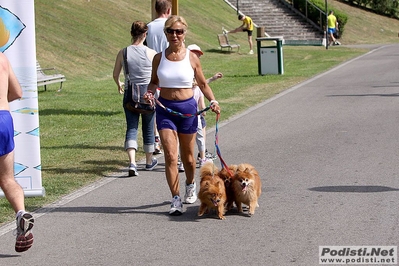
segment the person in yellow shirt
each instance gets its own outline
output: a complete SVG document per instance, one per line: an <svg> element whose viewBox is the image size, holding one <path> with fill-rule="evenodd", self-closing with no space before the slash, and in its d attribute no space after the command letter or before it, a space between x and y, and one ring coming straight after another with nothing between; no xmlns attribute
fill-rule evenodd
<svg viewBox="0 0 399 266"><path fill-rule="evenodd" d="M229 31L225 30L224 28L222 29L224 34L240 32L247 32L248 37L248 41L250 49L249 55L250 54L254 54L253 50L253 46L252 35L254 26L253 23L252 19L248 16L246 16L241 14L238 16L238 20L242 21L243 23L242 25L233 30Z"/></svg>
<svg viewBox="0 0 399 266"><path fill-rule="evenodd" d="M327 18L327 22L328 28L327 32L329 36L329 40L328 45L331 45L331 43L334 45L341 45L341 43L337 41L335 37L334 36L334 32L335 34L338 30L338 23L333 11L334 10L330 10L329 14Z"/></svg>

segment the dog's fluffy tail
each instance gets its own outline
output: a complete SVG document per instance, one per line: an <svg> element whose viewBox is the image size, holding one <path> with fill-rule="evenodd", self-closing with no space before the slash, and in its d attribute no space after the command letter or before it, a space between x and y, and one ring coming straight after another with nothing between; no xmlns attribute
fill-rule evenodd
<svg viewBox="0 0 399 266"><path fill-rule="evenodd" d="M200 169L200 177L212 175L217 175L219 171L217 167L216 166L213 162L206 162Z"/></svg>

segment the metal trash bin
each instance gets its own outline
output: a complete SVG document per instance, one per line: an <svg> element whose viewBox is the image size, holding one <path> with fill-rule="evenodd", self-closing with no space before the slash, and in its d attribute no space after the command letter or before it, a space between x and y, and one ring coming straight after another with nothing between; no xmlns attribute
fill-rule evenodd
<svg viewBox="0 0 399 266"><path fill-rule="evenodd" d="M283 36L278 36L276 37L268 37L256 38L257 43L258 63L258 71L259 75L272 74L284 74L283 59L283 48L282 50L283 42ZM262 46L262 41L274 41L275 45Z"/></svg>

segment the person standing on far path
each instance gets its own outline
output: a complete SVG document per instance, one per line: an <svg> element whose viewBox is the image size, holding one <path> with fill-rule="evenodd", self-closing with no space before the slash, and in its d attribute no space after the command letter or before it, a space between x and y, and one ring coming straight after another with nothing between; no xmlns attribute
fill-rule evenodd
<svg viewBox="0 0 399 266"><path fill-rule="evenodd" d="M228 31L223 28L222 29L224 34L242 32L247 32L248 37L248 41L250 49L249 54L254 54L253 49L253 43L252 36L254 27L252 19L248 16L246 16L241 14L238 16L238 20L242 21L243 23L242 25L233 30L229 31Z"/></svg>
<svg viewBox="0 0 399 266"><path fill-rule="evenodd" d="M150 48L154 50L158 53L166 49L169 44L167 40L166 36L164 32L164 28L165 22L171 13L172 4L170 0L156 0L155 5L155 10L157 14L157 18L151 22L147 24L148 28L147 36L146 41L146 45ZM155 139L155 147L154 154L158 154L162 153L161 150L161 145L158 131L156 127L156 119L154 122L155 129L154 127ZM157 88L156 95L157 99L159 95L159 91Z"/></svg>
<svg viewBox="0 0 399 266"><path fill-rule="evenodd" d="M22 98L22 90L19 83L7 58L3 53L0 53L0 186L6 198L10 203L16 214L16 225L17 223L15 250L17 252L23 252L29 249L33 243L33 235L31 231L34 223L34 218L30 213L25 212L24 195L23 189L21 187L15 180L14 175L14 149L15 145L14 140L14 131L13 120L9 110L9 102Z"/></svg>
<svg viewBox="0 0 399 266"><path fill-rule="evenodd" d="M337 33L338 29L338 23L333 11L334 10L330 10L329 14L327 18L327 22L328 28L327 32L329 37L328 45L331 45L331 43L334 45L341 45L341 43L337 41L335 37L334 38L334 33Z"/></svg>

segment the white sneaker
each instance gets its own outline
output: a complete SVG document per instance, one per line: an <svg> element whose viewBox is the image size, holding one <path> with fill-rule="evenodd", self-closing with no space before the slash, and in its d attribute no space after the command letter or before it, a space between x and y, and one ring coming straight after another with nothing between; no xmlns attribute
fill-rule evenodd
<svg viewBox="0 0 399 266"><path fill-rule="evenodd" d="M211 160L212 160L212 161L217 159L217 155L215 155L207 151L206 150L205 157L206 159Z"/></svg>
<svg viewBox="0 0 399 266"><path fill-rule="evenodd" d="M178 172L185 172L184 165L183 164L179 159L178 166Z"/></svg>
<svg viewBox="0 0 399 266"><path fill-rule="evenodd" d="M192 184L186 185L185 195L184 198L184 202L188 204L194 204L197 199L196 187L196 183L195 182Z"/></svg>
<svg viewBox="0 0 399 266"><path fill-rule="evenodd" d="M130 177L133 176L138 176L139 174L137 170L136 164L135 166L132 162L129 166L128 176Z"/></svg>
<svg viewBox="0 0 399 266"><path fill-rule="evenodd" d="M204 158L205 159L200 159L199 164L200 169L205 163L209 162L213 162L213 160L212 159Z"/></svg>
<svg viewBox="0 0 399 266"><path fill-rule="evenodd" d="M183 204L182 204L180 196L176 196L178 195L174 196L171 202L171 208L169 212L170 215L175 216L182 215L183 213Z"/></svg>
<svg viewBox="0 0 399 266"><path fill-rule="evenodd" d="M24 212L19 212L16 218L17 229L16 230L16 236L15 251L18 252L23 252L29 249L32 245L34 240L33 235L31 231L33 227L34 223L34 219L32 215L30 213Z"/></svg>
<svg viewBox="0 0 399 266"><path fill-rule="evenodd" d="M160 140L159 136L155 136L154 150L153 155L160 154L162 154Z"/></svg>
<svg viewBox="0 0 399 266"><path fill-rule="evenodd" d="M228 32L223 26L222 29L223 34L225 34L225 36Z"/></svg>
<svg viewBox="0 0 399 266"><path fill-rule="evenodd" d="M250 50L249 54L251 55L254 54L253 50Z"/></svg>

